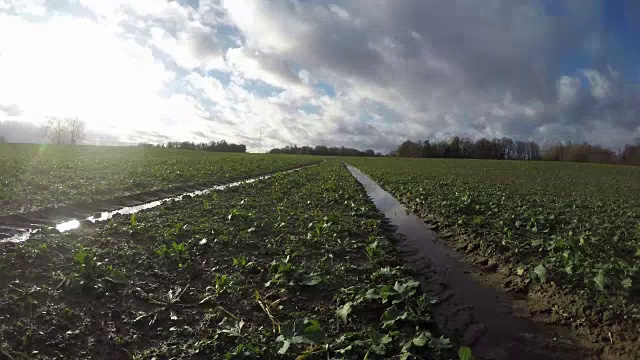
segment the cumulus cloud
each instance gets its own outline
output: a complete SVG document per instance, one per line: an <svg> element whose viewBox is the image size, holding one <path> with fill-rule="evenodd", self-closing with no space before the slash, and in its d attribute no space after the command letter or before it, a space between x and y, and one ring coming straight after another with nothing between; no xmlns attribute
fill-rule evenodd
<svg viewBox="0 0 640 360"><path fill-rule="evenodd" d="M464 0L352 0L318 1L289 0L111 1L89 0L51 2L20 0L0 0L0 32L16 35L0 38L0 99L23 110L15 116L43 116L69 113L86 119L92 126L122 130L134 138L146 131L153 138L210 138L244 142L251 147L314 144L343 145L389 151L403 140L456 135L531 139L543 142L561 140L588 141L611 146L640 137L640 89L624 72L612 65L599 17L603 0L563 1L563 16L556 16L539 1L489 0L474 4ZM589 56L592 61L570 62L577 56Z"/></svg>
<svg viewBox="0 0 640 360"><path fill-rule="evenodd" d="M557 83L557 91L558 101L561 105L565 106L569 106L577 100L581 86L580 80L569 76L561 76Z"/></svg>

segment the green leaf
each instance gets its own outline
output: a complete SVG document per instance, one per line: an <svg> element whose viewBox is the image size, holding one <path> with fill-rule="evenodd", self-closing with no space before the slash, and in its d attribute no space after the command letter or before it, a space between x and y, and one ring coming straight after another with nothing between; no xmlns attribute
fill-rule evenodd
<svg viewBox="0 0 640 360"><path fill-rule="evenodd" d="M74 255L74 258L77 262L81 264L85 264L85 262L89 254L85 252L79 252Z"/></svg>
<svg viewBox="0 0 640 360"><path fill-rule="evenodd" d="M412 340L414 346L422 347L429 343L431 339L431 334L428 332L422 332Z"/></svg>
<svg viewBox="0 0 640 360"><path fill-rule="evenodd" d="M537 276L540 281L544 283L546 281L547 277L547 269L541 264L534 269L534 272Z"/></svg>
<svg viewBox="0 0 640 360"><path fill-rule="evenodd" d="M280 335L277 339L278 342L282 341L283 343L279 350L278 349L278 354L282 355L286 354L286 353L289 348L291 344L291 342L287 340L286 341L282 335Z"/></svg>
<svg viewBox="0 0 640 360"><path fill-rule="evenodd" d="M385 347L383 346L376 345L372 345L369 350L378 355L384 355L385 353Z"/></svg>
<svg viewBox="0 0 640 360"><path fill-rule="evenodd" d="M383 336L382 339L380 339L379 343L383 345L385 345L391 343L393 341L393 337L391 335L387 334Z"/></svg>
<svg viewBox="0 0 640 360"><path fill-rule="evenodd" d="M353 345L348 345L347 347L340 349L336 350L336 352L344 355L344 353L345 353L352 350L353 349Z"/></svg>
<svg viewBox="0 0 640 360"><path fill-rule="evenodd" d="M308 274L310 275L306 275L304 280L303 280L301 284L308 286L313 286L326 282L324 278L318 274Z"/></svg>
<svg viewBox="0 0 640 360"><path fill-rule="evenodd" d="M397 292L389 285L385 285L380 289L380 293L379 294L382 299L382 303L387 303L390 297L396 294ZM374 292L372 288L367 294L368 296L371 292L371 295L374 295ZM374 296L370 296L369 298L374 298Z"/></svg>
<svg viewBox="0 0 640 360"><path fill-rule="evenodd" d="M600 271L597 276L593 279L596 285L596 288L601 291L603 291L605 286L605 282L606 280L603 272L601 271Z"/></svg>
<svg viewBox="0 0 640 360"><path fill-rule="evenodd" d="M314 345L315 343L314 341L310 339L305 336L299 335L298 335L290 338L288 341L293 344L305 344Z"/></svg>
<svg viewBox="0 0 640 360"><path fill-rule="evenodd" d="M622 281L622 286L627 289L631 288L632 286L632 279L628 278L627 278Z"/></svg>
<svg viewBox="0 0 640 360"><path fill-rule="evenodd" d="M382 316L383 328L394 325L396 321L403 320L407 318L407 313L400 310L394 305L388 308Z"/></svg>
<svg viewBox="0 0 640 360"><path fill-rule="evenodd" d="M314 320L309 320L305 322L305 326L303 334L304 334L305 338L309 340L315 344L323 342L326 338L326 336L322 330L319 321L312 319Z"/></svg>
<svg viewBox="0 0 640 360"><path fill-rule="evenodd" d="M458 354L459 360L472 360L474 359L472 351L469 347L464 346L459 348Z"/></svg>
<svg viewBox="0 0 640 360"><path fill-rule="evenodd" d="M394 288L397 292L402 294L406 296L406 294L408 294L413 293L418 286L419 286L419 282L415 280L411 279L403 283L396 281Z"/></svg>
<svg viewBox="0 0 640 360"><path fill-rule="evenodd" d="M352 302L348 302L345 304L336 311L336 315L345 325L348 321L348 316L351 312L353 303Z"/></svg>

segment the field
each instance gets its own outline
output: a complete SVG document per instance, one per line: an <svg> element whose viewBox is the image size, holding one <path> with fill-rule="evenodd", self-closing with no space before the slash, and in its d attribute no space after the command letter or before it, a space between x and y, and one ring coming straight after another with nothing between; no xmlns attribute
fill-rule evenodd
<svg viewBox="0 0 640 360"><path fill-rule="evenodd" d="M0 144L0 216L20 212L34 211L44 208L100 199L107 199L130 194L162 189L166 190L176 186L208 185L227 182L238 178L251 177L318 161L318 159L305 156L233 154L146 148L42 145Z"/></svg>
<svg viewBox="0 0 640 360"><path fill-rule="evenodd" d="M174 203L130 217L122 216L104 224L67 234L41 233L22 245L4 244L0 264L0 332L5 354L35 354L31 358L48 358L62 353L66 358L264 358L325 358L330 355L347 358L409 358L413 352L439 359L453 352L448 340L431 335L430 311L434 299L419 293L417 283L399 261L381 226L381 217L349 173L336 161L300 171Z"/></svg>
<svg viewBox="0 0 640 360"><path fill-rule="evenodd" d="M316 165L253 182L168 202L133 215L117 215L107 222L87 223L65 234L44 226L23 243L0 242L0 358L231 359L471 359L467 332L445 334L439 321L446 296L446 277L410 264L402 242L340 159L363 171L415 213L465 262L478 269L467 276L526 304L531 319L569 331L595 348L595 357L634 358L640 350L640 195L640 168L563 163L470 160L376 158L332 158L272 155L226 154L155 149L2 145L0 149L1 215L163 189L182 189L194 185L223 183L310 164ZM467 306L454 308L457 313L472 313ZM526 360L533 354L513 353ZM428 290L441 286L445 289L438 293Z"/></svg>
<svg viewBox="0 0 640 360"><path fill-rule="evenodd" d="M637 304L640 292L640 167L616 166L569 163L429 159L354 159L348 161L377 181L380 185L423 217L450 245L467 254L469 259L489 269L497 269L503 276L504 286L514 291L536 293L557 319L578 328L589 322L593 328L605 329L604 325L626 327L637 333L640 314Z"/></svg>
<svg viewBox="0 0 640 360"><path fill-rule="evenodd" d="M640 167L605 166L576 164L510 162L463 160L354 160L350 162L374 178L382 186L414 208L444 227L459 229L476 236L473 247L486 247L486 252L504 255L523 272L542 280L565 282L581 287L588 287L602 291L628 293L640 289L640 267L636 264L640 256L640 195Z"/></svg>

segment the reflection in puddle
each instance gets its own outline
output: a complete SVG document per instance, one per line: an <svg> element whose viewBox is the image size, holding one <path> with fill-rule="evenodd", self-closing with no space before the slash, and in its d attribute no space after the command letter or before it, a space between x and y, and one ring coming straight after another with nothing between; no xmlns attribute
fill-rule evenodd
<svg viewBox="0 0 640 360"><path fill-rule="evenodd" d="M0 235L7 236L7 238L5 239L0 238L0 242L21 242L25 241L30 238L31 235L37 233L39 229L9 229L10 231L8 234L4 233Z"/></svg>
<svg viewBox="0 0 640 360"><path fill-rule="evenodd" d="M62 233L77 229L82 226L81 221L88 221L93 223L105 221L110 219L114 216L119 214L124 215L128 215L137 213L141 211L157 207L168 201L181 201L185 196L189 197L193 197L207 194L213 191L217 191L255 182L260 180L269 178L279 174L284 174L289 173L313 166L315 165L309 165L294 169L261 176L241 181L234 182L227 184L214 186L210 188L186 193L176 196L158 200L134 206L129 206L108 212L102 212L99 217L91 216L84 219L72 219L56 224L55 228ZM28 240L32 235L38 231L37 229L13 229L11 237L3 239L0 236L0 242L22 242Z"/></svg>
<svg viewBox="0 0 640 360"><path fill-rule="evenodd" d="M69 221L61 223L56 225L56 229L60 232L66 232L80 227L80 221L74 219L74 220Z"/></svg>

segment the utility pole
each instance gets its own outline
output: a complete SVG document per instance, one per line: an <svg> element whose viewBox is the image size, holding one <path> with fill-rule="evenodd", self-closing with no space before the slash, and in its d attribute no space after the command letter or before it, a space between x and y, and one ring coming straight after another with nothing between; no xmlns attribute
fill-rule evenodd
<svg viewBox="0 0 640 360"><path fill-rule="evenodd" d="M262 143L263 129L260 129L259 138L258 144L259 152L262 153L264 152L262 147Z"/></svg>

